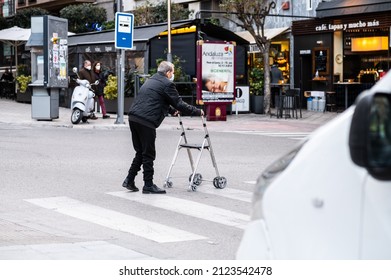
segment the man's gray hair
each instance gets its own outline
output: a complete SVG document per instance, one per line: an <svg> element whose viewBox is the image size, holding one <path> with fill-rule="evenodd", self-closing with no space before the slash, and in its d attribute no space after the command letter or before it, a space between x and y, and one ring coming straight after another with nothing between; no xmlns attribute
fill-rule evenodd
<svg viewBox="0 0 391 280"><path fill-rule="evenodd" d="M170 62L166 61L162 61L159 65L158 68L158 72L161 72L165 74L168 72L173 70L174 69L174 65Z"/></svg>

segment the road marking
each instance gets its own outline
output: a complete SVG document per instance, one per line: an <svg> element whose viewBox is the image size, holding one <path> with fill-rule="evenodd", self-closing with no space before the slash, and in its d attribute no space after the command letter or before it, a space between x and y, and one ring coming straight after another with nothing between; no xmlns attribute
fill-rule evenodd
<svg viewBox="0 0 391 280"><path fill-rule="evenodd" d="M182 214L218 223L243 229L245 228L249 221L249 215L247 215L224 209L192 201L168 196L169 195L147 195L139 193L132 193L125 191L119 191L117 192L109 192L107 194L152 206Z"/></svg>
<svg viewBox="0 0 391 280"><path fill-rule="evenodd" d="M246 134L257 135L273 137L286 138L292 139L295 140L301 140L306 138L313 132L278 132L258 131L230 131L232 132L242 134Z"/></svg>
<svg viewBox="0 0 391 280"><path fill-rule="evenodd" d="M228 198L236 200L238 200L246 202L251 202L252 200L253 193L252 192L235 189L230 188L218 189L211 185L205 185L207 184L203 185L197 188L197 192L199 192L209 194L217 195Z"/></svg>
<svg viewBox="0 0 391 280"><path fill-rule="evenodd" d="M253 181L244 181L244 183L249 184L255 185L257 181L255 180Z"/></svg>
<svg viewBox="0 0 391 280"><path fill-rule="evenodd" d="M154 222L149 221L125 214L86 203L66 197L51 197L47 198L29 199L24 200L38 206L58 212L75 218L93 223L112 229L129 233L161 243L185 241L194 240L207 239L206 237L170 227Z"/></svg>
<svg viewBox="0 0 391 280"><path fill-rule="evenodd" d="M87 242L61 243L27 244L28 245L17 245L0 247L0 259L3 260L106 260L110 259L121 260L151 260L156 259L150 256L104 241L89 241Z"/></svg>

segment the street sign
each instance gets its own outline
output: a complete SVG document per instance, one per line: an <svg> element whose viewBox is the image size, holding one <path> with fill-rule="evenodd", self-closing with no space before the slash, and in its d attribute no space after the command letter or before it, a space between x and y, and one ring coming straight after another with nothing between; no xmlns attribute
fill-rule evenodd
<svg viewBox="0 0 391 280"><path fill-rule="evenodd" d="M115 22L115 48L120 49L132 49L133 47L133 31L134 15L129 13L122 13L118 12L116 13Z"/></svg>

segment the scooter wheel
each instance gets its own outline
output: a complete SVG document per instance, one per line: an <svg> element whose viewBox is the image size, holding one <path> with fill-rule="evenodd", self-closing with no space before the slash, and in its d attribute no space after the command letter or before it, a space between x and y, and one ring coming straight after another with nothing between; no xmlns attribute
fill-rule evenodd
<svg viewBox="0 0 391 280"><path fill-rule="evenodd" d="M71 121L73 124L77 124L81 121L82 117L82 111L79 109L77 108L73 110L72 113L71 117Z"/></svg>
<svg viewBox="0 0 391 280"><path fill-rule="evenodd" d="M164 184L164 188L168 187L166 188L172 188L173 186L173 182L171 181L166 181Z"/></svg>
<svg viewBox="0 0 391 280"><path fill-rule="evenodd" d="M227 183L227 179L224 177L215 177L213 181L213 186L214 184L215 188L222 189L226 187Z"/></svg>

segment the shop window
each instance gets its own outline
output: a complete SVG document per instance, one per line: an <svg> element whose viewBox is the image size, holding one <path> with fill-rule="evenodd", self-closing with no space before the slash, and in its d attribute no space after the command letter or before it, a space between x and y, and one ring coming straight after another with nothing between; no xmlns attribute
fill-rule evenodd
<svg viewBox="0 0 391 280"><path fill-rule="evenodd" d="M329 49L327 48L318 47L313 49L312 60L313 58L313 69L312 69L314 74L316 73L319 75L328 75L329 73Z"/></svg>
<svg viewBox="0 0 391 280"><path fill-rule="evenodd" d="M5 0L7 1L1 1L4 3L0 3L1 10L0 13L3 17L8 17L13 15L13 2L9 0L10 1Z"/></svg>
<svg viewBox="0 0 391 280"><path fill-rule="evenodd" d="M389 45L387 36L374 36L372 37L368 37L352 38L351 41L351 48L352 52L375 51L388 50L388 45Z"/></svg>
<svg viewBox="0 0 391 280"><path fill-rule="evenodd" d="M0 65L1 67L8 66L10 65L13 58L13 49L10 45L3 43L2 46L3 46L1 50L1 45L0 48L1 51L0 56Z"/></svg>
<svg viewBox="0 0 391 280"><path fill-rule="evenodd" d="M307 0L306 3L306 9L308 10L312 10L313 8L312 9L313 6L312 1L314 0Z"/></svg>

